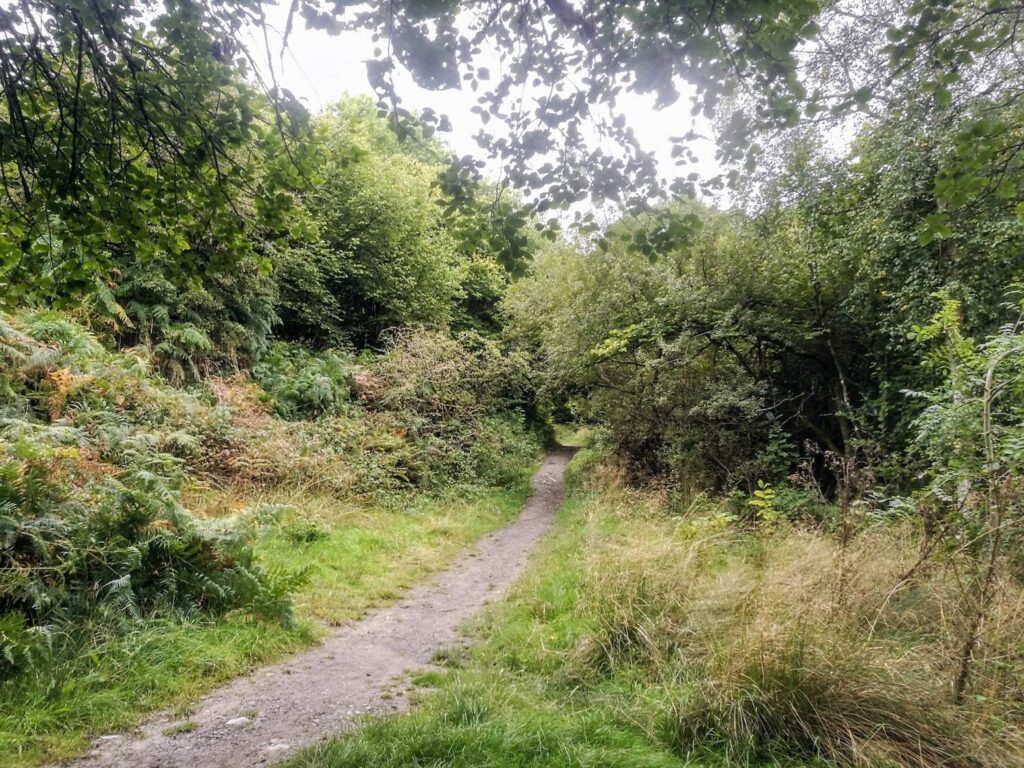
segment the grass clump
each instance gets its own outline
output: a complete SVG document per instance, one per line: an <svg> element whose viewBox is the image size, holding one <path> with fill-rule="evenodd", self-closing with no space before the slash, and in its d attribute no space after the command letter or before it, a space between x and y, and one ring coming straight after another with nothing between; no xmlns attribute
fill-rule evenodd
<svg viewBox="0 0 1024 768"><path fill-rule="evenodd" d="M667 738L683 756L720 755L739 765L758 765L782 758L801 761L820 760L835 766L942 766L964 768L996 763L977 755L965 719L901 680L880 665L878 658L865 658L857 648L786 648L738 663L735 669L705 669L666 720Z"/></svg>
<svg viewBox="0 0 1024 768"><path fill-rule="evenodd" d="M177 735L185 734L193 732L198 729L199 725L194 721L186 721L174 725L162 731L162 735L169 737L173 737Z"/></svg>

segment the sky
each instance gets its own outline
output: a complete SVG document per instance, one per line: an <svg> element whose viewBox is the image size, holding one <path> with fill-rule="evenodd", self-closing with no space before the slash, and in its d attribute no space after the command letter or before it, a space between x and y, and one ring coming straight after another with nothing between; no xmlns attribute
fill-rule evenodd
<svg viewBox="0 0 1024 768"><path fill-rule="evenodd" d="M287 51L280 57L280 40L271 40L276 78L280 85L294 92L314 114L345 95L374 95L367 80L364 62L373 57L374 44L369 31L351 31L336 35L307 28L297 19L290 36ZM655 153L661 174L667 181L695 171L704 176L714 176L720 169L714 158L714 144L710 138L690 144L699 161L680 170L670 156L671 148L670 137L684 134L691 129L705 136L711 137L711 128L707 123L690 116L690 100L687 96L688 86L682 82L678 87L684 95L673 105L660 111L654 109L654 95L625 94L618 103L644 148ZM415 85L406 73L400 72L397 80L404 107L416 113L427 106L450 118L453 130L440 136L459 156L469 154L486 161L472 136L482 127L479 118L469 110L476 105L476 95L467 90L427 91ZM280 17L270 19L272 27L281 30L285 27L286 3L273 9ZM490 160L484 171L493 178L500 174L500 168ZM485 51L483 55L497 61L499 53Z"/></svg>

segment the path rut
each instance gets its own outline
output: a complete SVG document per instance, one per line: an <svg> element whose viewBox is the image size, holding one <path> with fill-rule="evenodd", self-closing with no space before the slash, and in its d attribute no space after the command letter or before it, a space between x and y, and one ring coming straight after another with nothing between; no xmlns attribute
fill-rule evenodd
<svg viewBox="0 0 1024 768"><path fill-rule="evenodd" d="M103 736L88 757L66 764L74 768L244 768L280 762L300 748L347 729L358 715L389 712L408 706L403 697L386 698L388 684L400 675L429 664L435 653L457 641L459 627L486 603L501 597L522 571L532 546L551 525L564 496L563 473L572 452L562 450L548 455L532 480L532 493L517 521L485 537L454 565L411 590L403 599L333 633L321 646L227 683L196 704L187 720L195 729L165 736L186 720L163 715L146 721L132 736Z"/></svg>

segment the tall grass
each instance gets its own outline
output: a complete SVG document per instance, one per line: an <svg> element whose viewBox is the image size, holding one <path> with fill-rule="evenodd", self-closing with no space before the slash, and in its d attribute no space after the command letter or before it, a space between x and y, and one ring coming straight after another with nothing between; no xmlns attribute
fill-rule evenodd
<svg viewBox="0 0 1024 768"><path fill-rule="evenodd" d="M917 556L911 531L875 527L843 545L823 533L783 528L759 535L718 526L713 515L701 520L677 520L654 513L636 515L635 508L613 539L594 540L585 562L578 609L592 629L572 648L567 675L585 685L616 675L639 675L667 693L658 731L682 756L717 755L741 766L788 760L822 760L837 766L971 767L1024 764L1024 744L1018 729L1014 686L992 687L1011 657L1003 651L998 663L989 664L987 696L979 692L972 707L954 706L948 684L957 639L947 626L949 612L956 611L954 575L939 567L924 569L909 582L901 576L913 568ZM991 648L1009 650L1024 633L1024 618L1016 608L1023 592L1018 585L1004 591L1003 622L987 636ZM602 493L623 496L626 492L607 488Z"/></svg>
<svg viewBox="0 0 1024 768"><path fill-rule="evenodd" d="M707 498L686 506L682 515L663 494L623 489L619 473L596 462L593 451L579 453L570 468L571 493L554 536L547 542L509 598L479 625L481 641L465 661L448 661L449 670L415 712L381 720L304 755L295 763L306 768L339 768L351 766L662 765L714 767L757 766L868 768L1003 768L1024 764L1018 697L1021 587L1008 584L979 656L980 679L968 706L954 705L950 683L957 641L949 619L958 593L954 576L941 564L917 568L916 532L900 527L871 527L841 542L822 532L778 525L759 532L738 528Z"/></svg>

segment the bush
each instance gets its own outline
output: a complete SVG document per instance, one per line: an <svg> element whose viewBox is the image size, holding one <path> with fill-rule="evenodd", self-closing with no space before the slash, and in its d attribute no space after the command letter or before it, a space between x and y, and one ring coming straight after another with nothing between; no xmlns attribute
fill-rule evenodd
<svg viewBox="0 0 1024 768"><path fill-rule="evenodd" d="M227 520L205 523L191 516L179 503L174 485L145 469L92 471L80 450L72 448L43 448L26 441L0 444L4 462L0 467L0 569L5 575L0 586L0 613L16 613L33 627L91 616L115 621L156 616L186 617L194 613L220 614L240 608L262 617L287 622L291 619L288 593L301 582L301 575L269 574L255 563L251 544L255 533L250 520Z"/></svg>
<svg viewBox="0 0 1024 768"><path fill-rule="evenodd" d="M303 518L299 518L282 525L280 529L282 537L291 544L299 546L308 546L327 538L330 534L329 529L319 520Z"/></svg>
<svg viewBox="0 0 1024 768"><path fill-rule="evenodd" d="M174 383L193 382L214 372L234 372L253 363L266 349L272 326L276 323L274 286L252 257L244 259L229 271L208 270L184 289L171 278L172 264L166 255L146 264L130 263L122 265L123 276L112 296L100 318L114 327L114 337L121 347L143 345L153 357L156 369ZM217 259L215 249L206 244L199 244L191 251L196 262L202 264Z"/></svg>
<svg viewBox="0 0 1024 768"><path fill-rule="evenodd" d="M408 329L392 333L388 352L371 367L372 385L365 394L372 403L386 410L406 413L434 424L445 424L455 418L471 424L485 416L522 410L531 387L528 363L520 353L503 351L499 343L469 330L453 336L424 330Z"/></svg>
<svg viewBox="0 0 1024 768"><path fill-rule="evenodd" d="M259 523L254 515L208 522L195 518L180 503L180 489L189 467L200 466L223 445L239 437L232 422L233 408L213 404L205 394L175 391L151 375L146 357L105 351L91 333L64 318L47 313L0 319L0 347L7 363L0 376L6 396L0 419L0 648L8 674L40 658L41 641L52 631L73 635L77 626L97 621L113 625L161 616L179 618L241 610L253 615L287 623L291 618L290 592L302 581L303 574L270 573L255 562L252 545Z"/></svg>
<svg viewBox="0 0 1024 768"><path fill-rule="evenodd" d="M354 383L353 376L355 369L347 356L338 351L328 350L314 354L300 347L279 342L272 345L269 351L252 370L253 377L271 398L275 415L290 420L316 417L328 413L337 413L351 400Z"/></svg>
<svg viewBox="0 0 1024 768"><path fill-rule="evenodd" d="M532 393L529 365L523 356L503 351L498 343L469 331L452 336L421 330L406 330L393 335L390 351L368 368L359 395L369 408L388 415L400 425L400 434L420 450L423 462L416 481L426 485L442 479L509 483L522 464L511 459L522 459L539 451L538 439L526 430L525 410Z"/></svg>
<svg viewBox="0 0 1024 768"><path fill-rule="evenodd" d="M521 420L498 417L488 417L482 420L476 438L467 453L466 477L488 485L509 486L520 479L523 467L538 455L538 442L532 435L524 432Z"/></svg>

